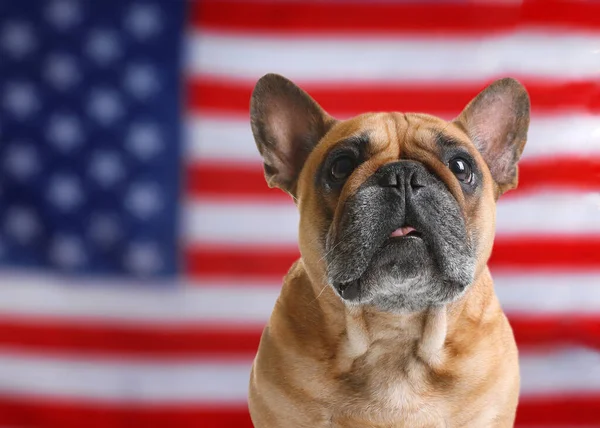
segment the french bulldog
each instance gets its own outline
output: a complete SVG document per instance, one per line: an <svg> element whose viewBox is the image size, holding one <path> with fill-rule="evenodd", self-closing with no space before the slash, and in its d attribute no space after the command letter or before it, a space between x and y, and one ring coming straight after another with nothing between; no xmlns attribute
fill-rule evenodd
<svg viewBox="0 0 600 428"><path fill-rule="evenodd" d="M495 210L498 197L518 185L518 162L526 142L531 104L526 89L512 78L498 79L476 96L453 121L419 113L366 113L347 120L337 120L324 111L306 92L281 75L267 74L256 83L250 102L251 125L256 145L264 161L264 175L269 186L280 188L292 197L300 213L299 236L300 259L291 266L264 332L251 371L248 406L254 427L361 428L373 427L459 428L513 427L520 388L518 353L513 332L497 298L488 265L495 234Z"/></svg>

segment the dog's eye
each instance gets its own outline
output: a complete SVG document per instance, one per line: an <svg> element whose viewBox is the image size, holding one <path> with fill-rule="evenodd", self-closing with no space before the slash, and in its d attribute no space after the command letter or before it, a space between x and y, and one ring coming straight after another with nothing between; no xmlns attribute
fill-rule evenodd
<svg viewBox="0 0 600 428"><path fill-rule="evenodd" d="M330 173L333 180L339 181L347 179L355 168L355 162L353 158L349 156L340 156L332 164Z"/></svg>
<svg viewBox="0 0 600 428"><path fill-rule="evenodd" d="M455 157L449 161L449 167L458 180L464 183L471 183L473 176L472 168L469 162L463 158L459 157Z"/></svg>

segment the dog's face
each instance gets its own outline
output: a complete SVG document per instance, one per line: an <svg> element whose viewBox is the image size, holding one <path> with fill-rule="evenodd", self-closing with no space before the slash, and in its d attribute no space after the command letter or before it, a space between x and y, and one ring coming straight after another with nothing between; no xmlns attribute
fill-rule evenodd
<svg viewBox="0 0 600 428"><path fill-rule="evenodd" d="M523 87L513 79L499 80L488 87L469 104L458 118L450 122L424 114L380 113L365 114L346 121L337 121L327 114L305 92L283 77L271 74L265 76L256 84L251 103L252 128L257 145L263 157L267 182L292 194L300 210L300 248L305 265L313 280L330 284L348 305L367 304L384 311L418 311L434 305L442 305L459 298L487 263L492 247L495 223L495 201L503 193L517 185L517 162L524 147L529 121L529 99Z"/></svg>

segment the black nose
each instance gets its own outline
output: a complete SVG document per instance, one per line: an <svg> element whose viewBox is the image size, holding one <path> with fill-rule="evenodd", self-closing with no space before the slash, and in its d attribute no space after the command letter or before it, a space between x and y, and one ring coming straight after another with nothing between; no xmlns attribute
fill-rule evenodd
<svg viewBox="0 0 600 428"><path fill-rule="evenodd" d="M392 187L400 189L402 187L410 188L413 192L426 186L428 181L427 178L427 172L425 168L422 164L412 161L399 161L384 165L376 172L379 177L378 182L381 187Z"/></svg>

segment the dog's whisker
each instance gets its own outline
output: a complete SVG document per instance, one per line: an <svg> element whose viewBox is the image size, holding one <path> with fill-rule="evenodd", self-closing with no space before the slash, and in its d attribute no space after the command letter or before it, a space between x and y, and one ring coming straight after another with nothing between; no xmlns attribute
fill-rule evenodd
<svg viewBox="0 0 600 428"><path fill-rule="evenodd" d="M311 304L318 300L321 295L322 295L325 290L329 285L330 284L325 284L325 285L318 294L309 304Z"/></svg>
<svg viewBox="0 0 600 428"><path fill-rule="evenodd" d="M344 242L347 237L351 235L352 231L347 231L347 232L342 235L342 236L335 245L324 254L319 260L319 262L323 261L326 257L332 253L336 248Z"/></svg>

